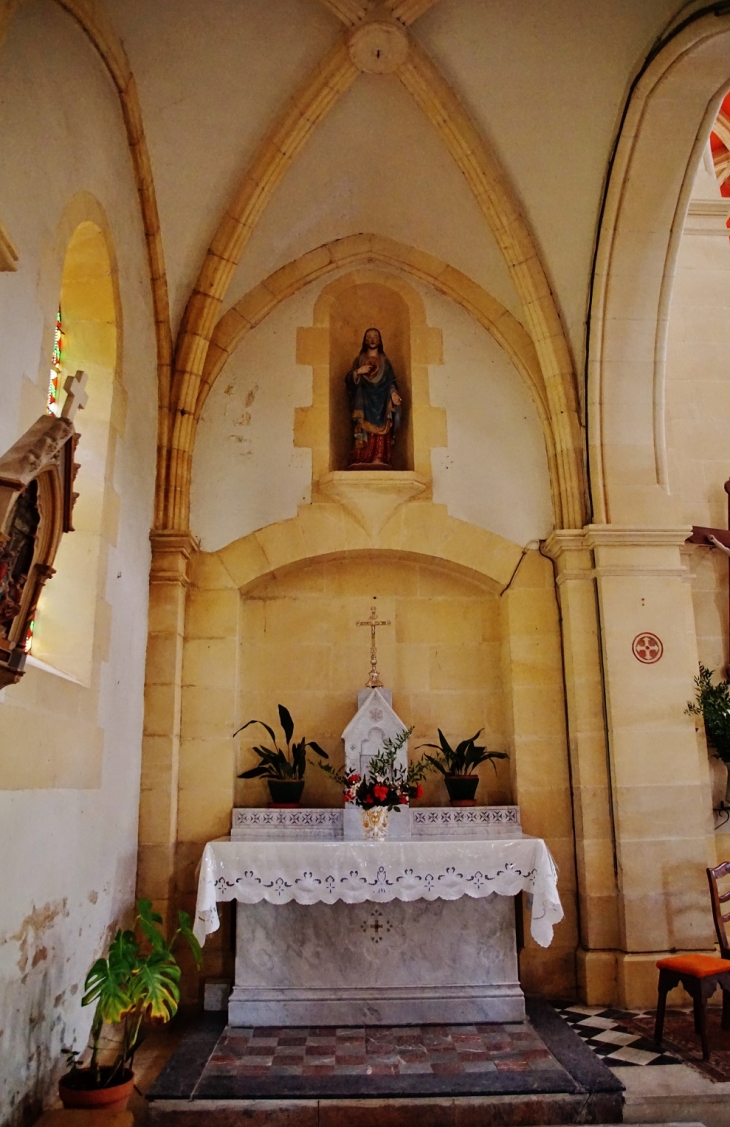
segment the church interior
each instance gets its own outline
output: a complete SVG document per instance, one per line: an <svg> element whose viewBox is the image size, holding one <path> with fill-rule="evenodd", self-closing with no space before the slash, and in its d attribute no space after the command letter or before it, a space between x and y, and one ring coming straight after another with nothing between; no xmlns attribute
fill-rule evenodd
<svg viewBox="0 0 730 1127"><path fill-rule="evenodd" d="M85 1044L92 1013L80 1005L86 971L146 898L170 928L181 910L194 917L203 849L230 834L233 813L268 809L267 776L240 778L256 765L251 718L273 725L281 704L337 772L345 763L342 741L364 688L381 686L409 739L410 764L442 737L454 745L475 733L495 758L478 765L477 810L515 810L524 836L544 842L555 864L561 917L547 946L535 939L532 897L516 898L519 998L642 1011L657 1006L657 961L680 953L717 955L706 871L730 859L726 759L689 708L701 667L727 677L730 431L730 10L702 0L166 0L0 0L0 841L0 1123L21 1127L53 1103L64 1047ZM180 949L182 1005L201 1006L211 983L232 985L245 940L235 905L220 903L220 926L206 937L202 970ZM340 810L341 785L308 755L301 810ZM408 815L452 809L441 772L425 774ZM442 952L481 927L466 915L437 917ZM669 1005L691 1004L677 986Z"/></svg>

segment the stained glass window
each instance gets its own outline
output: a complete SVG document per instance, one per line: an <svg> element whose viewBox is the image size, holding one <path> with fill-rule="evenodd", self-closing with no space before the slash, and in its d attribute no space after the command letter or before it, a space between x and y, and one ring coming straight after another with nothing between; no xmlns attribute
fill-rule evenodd
<svg viewBox="0 0 730 1127"><path fill-rule="evenodd" d="M60 410L59 405L63 335L61 312L60 308L58 309L54 330L54 337L49 380L47 404L47 413L58 415Z"/></svg>

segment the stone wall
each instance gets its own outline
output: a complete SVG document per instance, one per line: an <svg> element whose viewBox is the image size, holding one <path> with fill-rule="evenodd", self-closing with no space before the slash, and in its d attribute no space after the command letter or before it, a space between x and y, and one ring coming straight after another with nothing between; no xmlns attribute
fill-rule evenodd
<svg viewBox="0 0 730 1127"><path fill-rule="evenodd" d="M108 252L107 283L116 289L116 310L105 309L95 329L90 319L75 352L80 367L89 364L92 390L103 336L117 335L107 389L105 452L91 467L99 549L92 573L91 671L60 669L30 667L21 683L0 692L0 820L3 856L3 894L0 906L0 1121L16 1122L38 1110L62 1064L61 1045L84 1045L92 1013L79 1006L84 975L103 947L110 929L129 915L134 893L143 679L154 468L156 399L155 351L149 279L135 182L117 96L94 50L76 23L58 6L33 1L22 6L11 25L0 58L0 125L4 149L0 215L19 252L18 271L0 274L0 318L3 345L0 357L0 448L6 450L45 409L53 331L68 244L79 223L93 223ZM66 642L76 657L74 630L86 631L89 624L72 619ZM88 529L88 494L79 505L79 528ZM76 420L86 457L84 415L82 410ZM90 411L89 427L99 425L98 403Z"/></svg>

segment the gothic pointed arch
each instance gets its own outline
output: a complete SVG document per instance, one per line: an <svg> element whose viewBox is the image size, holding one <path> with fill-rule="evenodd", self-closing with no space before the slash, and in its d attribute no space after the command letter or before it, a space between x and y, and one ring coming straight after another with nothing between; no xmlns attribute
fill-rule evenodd
<svg viewBox="0 0 730 1127"><path fill-rule="evenodd" d="M664 397L666 337L675 263L695 172L729 80L730 15L711 13L689 21L665 40L633 87L625 113L608 184L592 286L592 313L589 331L588 408L590 479L595 522L635 525L680 523L668 489L664 424Z"/></svg>

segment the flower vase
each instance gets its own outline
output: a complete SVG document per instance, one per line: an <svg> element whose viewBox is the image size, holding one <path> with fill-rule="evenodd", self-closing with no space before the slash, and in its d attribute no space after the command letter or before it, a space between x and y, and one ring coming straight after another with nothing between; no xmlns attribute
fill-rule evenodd
<svg viewBox="0 0 730 1127"><path fill-rule="evenodd" d="M362 810L362 822L365 840L380 841L387 839L389 816L390 812L388 808L384 806L373 806Z"/></svg>

